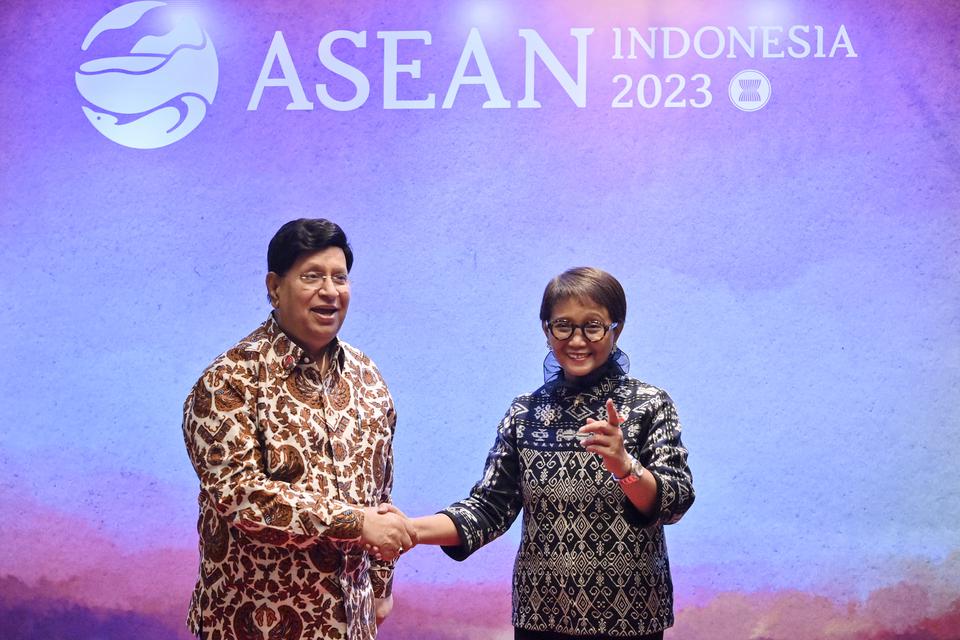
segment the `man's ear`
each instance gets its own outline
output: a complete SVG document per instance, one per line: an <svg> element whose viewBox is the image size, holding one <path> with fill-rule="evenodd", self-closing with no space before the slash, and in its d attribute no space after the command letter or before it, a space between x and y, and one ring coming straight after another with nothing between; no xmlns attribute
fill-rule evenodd
<svg viewBox="0 0 960 640"><path fill-rule="evenodd" d="M280 281L280 276L273 272L268 272L265 279L265 284L271 305L275 308L277 307L279 300L279 296L278 292Z"/></svg>

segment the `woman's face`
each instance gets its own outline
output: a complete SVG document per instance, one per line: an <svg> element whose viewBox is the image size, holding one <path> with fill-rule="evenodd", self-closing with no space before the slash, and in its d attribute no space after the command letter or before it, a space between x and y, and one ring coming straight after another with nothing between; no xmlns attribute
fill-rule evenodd
<svg viewBox="0 0 960 640"><path fill-rule="evenodd" d="M613 349L619 329L608 331L598 342L591 342L586 339L581 328L575 329L572 336L565 340L559 340L553 336L549 329L545 327L549 345L568 379L576 378L587 375L605 363ZM567 298L559 300L553 307L550 321L565 320L577 326L593 321L609 325L612 321L606 308L588 299Z"/></svg>
<svg viewBox="0 0 960 640"><path fill-rule="evenodd" d="M340 247L329 247L321 251L301 256L282 277L272 272L267 275L267 288L274 305L277 322L290 337L314 357L333 340L342 326L350 301L349 283L337 286L332 277L347 275L346 257ZM303 274L315 274L324 277L315 284L306 284L302 278Z"/></svg>

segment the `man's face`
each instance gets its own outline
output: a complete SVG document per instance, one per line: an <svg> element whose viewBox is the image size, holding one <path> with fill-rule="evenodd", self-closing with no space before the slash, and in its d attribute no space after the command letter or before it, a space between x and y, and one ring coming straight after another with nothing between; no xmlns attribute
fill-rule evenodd
<svg viewBox="0 0 960 640"><path fill-rule="evenodd" d="M346 257L340 247L330 247L317 252L301 256L283 276L270 272L267 277L268 292L273 302L277 321L286 333L312 356L316 357L336 336L344 321L350 301L349 283L337 284L334 278L347 276Z"/></svg>

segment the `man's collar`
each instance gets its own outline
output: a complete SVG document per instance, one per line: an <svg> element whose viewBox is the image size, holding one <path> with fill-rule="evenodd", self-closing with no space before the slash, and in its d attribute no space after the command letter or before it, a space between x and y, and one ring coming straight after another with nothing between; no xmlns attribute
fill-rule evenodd
<svg viewBox="0 0 960 640"><path fill-rule="evenodd" d="M272 312L264 324L267 341L263 355L270 371L279 376L285 378L301 363L307 364L313 361L312 357L286 334L277 322ZM327 349L329 350L331 367L338 372L342 369L344 357L343 349L338 338L334 337Z"/></svg>

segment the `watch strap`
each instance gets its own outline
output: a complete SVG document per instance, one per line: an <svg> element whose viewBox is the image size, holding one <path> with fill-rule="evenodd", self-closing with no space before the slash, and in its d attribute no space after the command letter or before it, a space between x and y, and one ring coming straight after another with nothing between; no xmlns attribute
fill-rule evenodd
<svg viewBox="0 0 960 640"><path fill-rule="evenodd" d="M631 463L627 474L621 478L611 473L611 477L622 486L627 486L636 482L641 478L645 470L634 457L630 456Z"/></svg>

